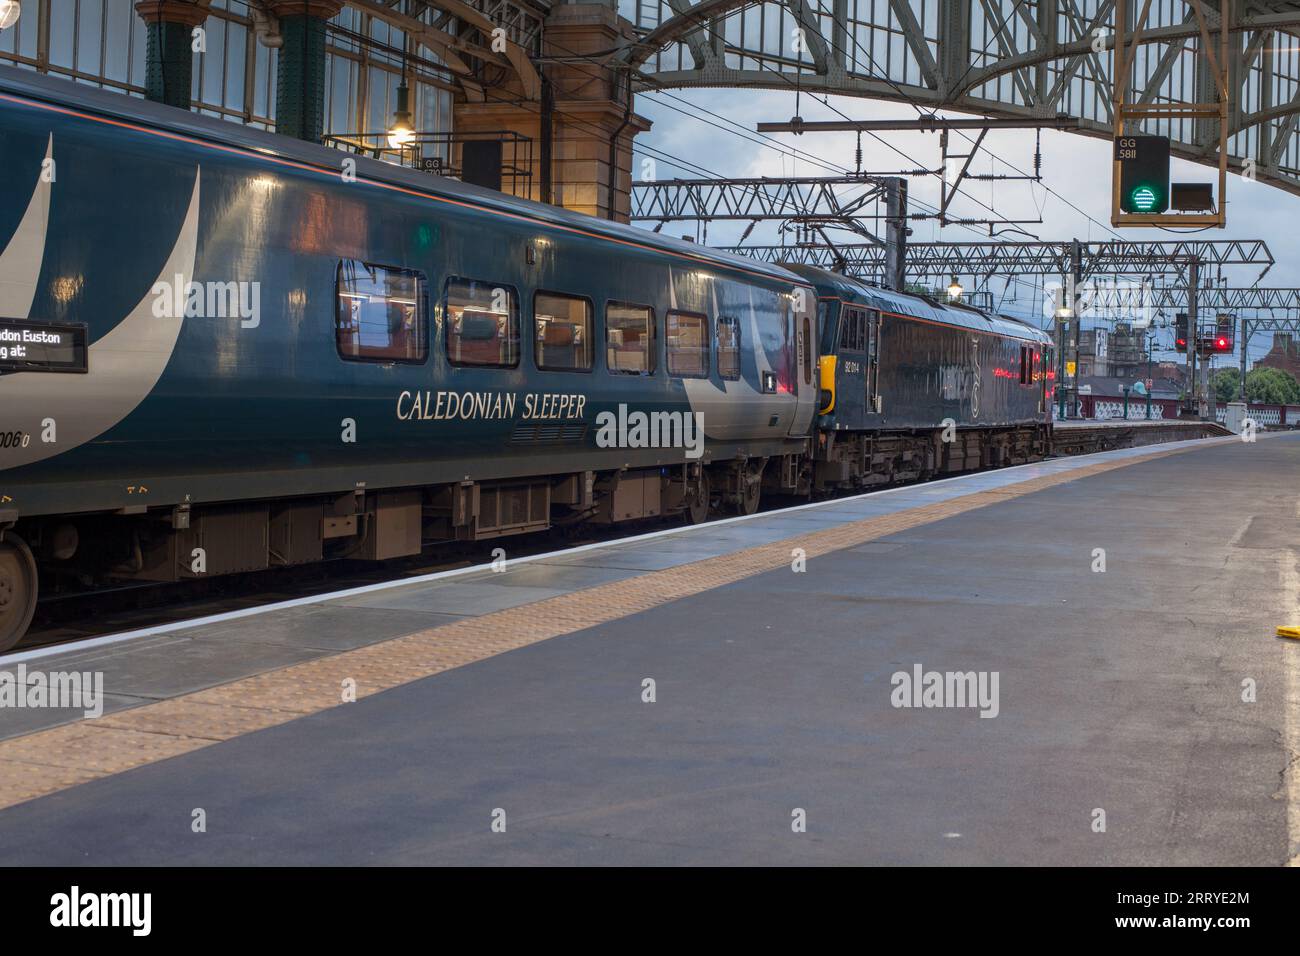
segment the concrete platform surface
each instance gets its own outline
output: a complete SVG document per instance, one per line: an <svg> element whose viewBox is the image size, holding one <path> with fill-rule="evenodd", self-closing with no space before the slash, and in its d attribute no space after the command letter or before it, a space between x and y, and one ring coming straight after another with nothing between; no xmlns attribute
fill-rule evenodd
<svg viewBox="0 0 1300 956"><path fill-rule="evenodd" d="M1282 864L1300 855L1300 644L1273 637L1276 625L1300 623L1300 436L1283 435L1132 449L985 474L519 562L503 574L475 571L24 662L34 669L102 668L114 714L53 728L0 710L0 776L31 775L35 795L0 810L0 862L11 864L705 864L709 863ZM374 685L353 704L267 703L268 680L299 690L353 671ZM918 700L948 706L899 706L905 676L970 673L982 701ZM154 755L88 768L60 754L119 738ZM192 713L220 706L247 722L206 736ZM390 673L403 660L429 676Z"/></svg>

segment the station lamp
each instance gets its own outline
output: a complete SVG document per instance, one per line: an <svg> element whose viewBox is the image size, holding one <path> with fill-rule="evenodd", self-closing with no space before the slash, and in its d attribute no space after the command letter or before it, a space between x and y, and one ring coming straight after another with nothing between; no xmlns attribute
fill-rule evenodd
<svg viewBox="0 0 1300 956"><path fill-rule="evenodd" d="M397 88L397 105L392 126L389 130L387 136L388 145L394 149L402 149L414 139L415 133L411 120L411 114L409 108L409 89L404 78Z"/></svg>
<svg viewBox="0 0 1300 956"><path fill-rule="evenodd" d="M964 291L956 276L953 276L950 284L947 290L948 296L951 301L956 301L960 299Z"/></svg>
<svg viewBox="0 0 1300 956"><path fill-rule="evenodd" d="M6 29L14 25L18 20L21 14L21 7L20 0L0 0L0 30Z"/></svg>

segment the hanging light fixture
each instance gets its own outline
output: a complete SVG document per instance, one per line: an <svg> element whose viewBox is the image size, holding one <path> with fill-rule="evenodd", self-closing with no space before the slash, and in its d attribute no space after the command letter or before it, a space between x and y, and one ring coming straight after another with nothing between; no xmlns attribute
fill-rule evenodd
<svg viewBox="0 0 1300 956"><path fill-rule="evenodd" d="M956 276L953 276L947 291L950 301L956 301L960 299L964 291Z"/></svg>
<svg viewBox="0 0 1300 956"><path fill-rule="evenodd" d="M412 124L409 102L409 88L407 84L407 61L404 47L403 53L401 77L397 91L397 104L392 125L387 134L388 145L394 149L403 149L415 138L415 131Z"/></svg>
<svg viewBox="0 0 1300 956"><path fill-rule="evenodd" d="M0 30L6 29L14 25L19 19L21 12L21 7L20 0L0 0Z"/></svg>
<svg viewBox="0 0 1300 956"><path fill-rule="evenodd" d="M1074 311L1071 299L1070 288L1066 287L1061 289L1057 307L1055 310L1055 316L1058 321L1066 321L1072 319L1074 315Z"/></svg>
<svg viewBox="0 0 1300 956"><path fill-rule="evenodd" d="M415 133L411 120L411 114L409 108L409 90L404 77L397 88L397 106L394 116L393 123L388 132L387 139L390 147L396 149L404 148L414 139Z"/></svg>

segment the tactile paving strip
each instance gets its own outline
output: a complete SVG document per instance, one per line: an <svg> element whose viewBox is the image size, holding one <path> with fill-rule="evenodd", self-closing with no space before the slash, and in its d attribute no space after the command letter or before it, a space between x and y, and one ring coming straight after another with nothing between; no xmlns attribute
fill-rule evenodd
<svg viewBox="0 0 1300 956"><path fill-rule="evenodd" d="M97 779L146 765L320 711L512 650L618 619L789 565L796 547L810 559L1085 477L1188 450L1180 447L1081 467L884 516L865 518L837 526L463 620L170 699L0 742L0 809Z"/></svg>

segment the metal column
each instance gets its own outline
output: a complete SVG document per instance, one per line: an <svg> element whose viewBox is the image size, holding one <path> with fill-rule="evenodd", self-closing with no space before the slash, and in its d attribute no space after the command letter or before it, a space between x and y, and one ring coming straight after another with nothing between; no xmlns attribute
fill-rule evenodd
<svg viewBox="0 0 1300 956"><path fill-rule="evenodd" d="M905 270L907 239L910 230L907 225L907 180L900 177L891 177L885 180L887 226L886 235L885 273L883 279L886 288L901 292L905 287Z"/></svg>

